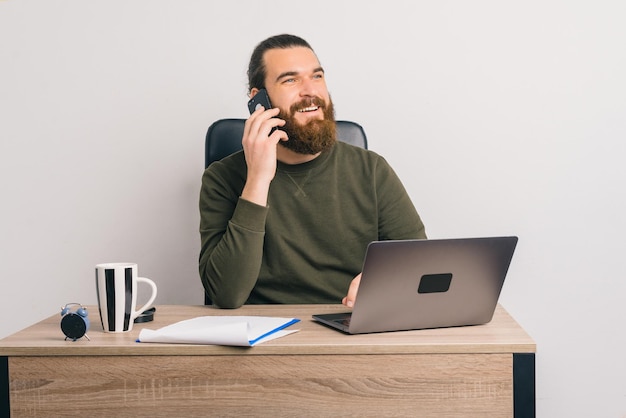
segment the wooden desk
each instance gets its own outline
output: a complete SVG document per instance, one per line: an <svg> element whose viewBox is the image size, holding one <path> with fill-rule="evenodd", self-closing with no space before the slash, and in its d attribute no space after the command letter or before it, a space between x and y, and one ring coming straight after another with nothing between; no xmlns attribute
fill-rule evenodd
<svg viewBox="0 0 626 418"><path fill-rule="evenodd" d="M113 334L103 332L96 307L88 307L92 324L88 335L91 340L65 341L60 329L60 316L56 315L0 341L0 415L23 416L140 416L163 417L204 416L376 416L451 417L525 417L535 415L535 343L501 306L489 324L480 326L348 336L313 322L310 318L313 313L345 311L341 305L270 305L248 306L235 310L219 310L204 306L158 306L154 322L136 325L131 333ZM155 329L182 320L205 315L252 315L296 317L303 321L293 326L300 332L250 348L192 345L135 343L141 327Z"/></svg>

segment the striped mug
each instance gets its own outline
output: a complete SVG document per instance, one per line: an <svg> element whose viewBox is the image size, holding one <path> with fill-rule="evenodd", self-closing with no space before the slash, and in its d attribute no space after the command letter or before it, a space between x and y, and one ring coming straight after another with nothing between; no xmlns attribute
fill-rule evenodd
<svg viewBox="0 0 626 418"><path fill-rule="evenodd" d="M96 287L99 311L102 325L105 332L124 332L132 330L134 319L150 306L156 298L157 290L156 284L150 279L137 276L137 263L106 263L96 265ZM146 283L152 288L152 293L148 300L140 309L136 310L137 298L137 287L140 282Z"/></svg>

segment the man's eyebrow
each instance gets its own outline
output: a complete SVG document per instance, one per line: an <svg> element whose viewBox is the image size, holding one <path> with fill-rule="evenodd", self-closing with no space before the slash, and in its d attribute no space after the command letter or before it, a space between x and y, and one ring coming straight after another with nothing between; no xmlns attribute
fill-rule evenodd
<svg viewBox="0 0 626 418"><path fill-rule="evenodd" d="M281 73L277 76L276 81L279 81L284 78L289 77L295 76L299 74L299 72L295 71L289 71ZM314 73L314 74L320 72L324 73L324 69L321 66L316 68L311 72Z"/></svg>

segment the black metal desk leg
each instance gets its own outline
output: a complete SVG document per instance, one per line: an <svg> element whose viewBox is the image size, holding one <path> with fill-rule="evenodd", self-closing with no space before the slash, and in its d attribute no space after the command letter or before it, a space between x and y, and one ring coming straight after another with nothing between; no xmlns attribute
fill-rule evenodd
<svg viewBox="0 0 626 418"><path fill-rule="evenodd" d="M535 370L535 353L513 353L513 376L514 418L536 418Z"/></svg>
<svg viewBox="0 0 626 418"><path fill-rule="evenodd" d="M10 417L9 381L8 364L8 357L4 356L0 356L0 417Z"/></svg>

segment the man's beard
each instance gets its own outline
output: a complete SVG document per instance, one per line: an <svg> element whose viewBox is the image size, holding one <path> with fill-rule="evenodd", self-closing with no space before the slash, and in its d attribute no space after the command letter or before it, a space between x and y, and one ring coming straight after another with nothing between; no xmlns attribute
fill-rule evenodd
<svg viewBox="0 0 626 418"><path fill-rule="evenodd" d="M288 141L280 141L281 145L297 153L302 154L313 155L327 151L336 143L336 125L334 113L334 107L331 99L326 103L320 97L316 97L306 99L290 107L288 116L282 109L278 117L286 121L285 125L279 128L287 133L288 137ZM323 110L324 120L312 119L308 121L303 125L296 121L294 117L298 110L312 105L320 106Z"/></svg>

